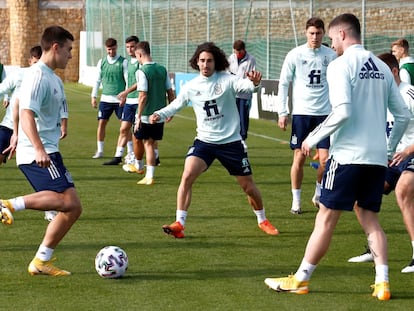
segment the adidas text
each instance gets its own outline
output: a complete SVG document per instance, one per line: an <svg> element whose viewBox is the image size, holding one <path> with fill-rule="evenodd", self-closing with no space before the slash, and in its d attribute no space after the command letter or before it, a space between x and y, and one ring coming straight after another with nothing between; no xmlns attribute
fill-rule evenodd
<svg viewBox="0 0 414 311"><path fill-rule="evenodd" d="M362 72L359 74L359 78L362 79L379 79L383 80L384 79L384 75L383 73L370 71L371 72Z"/></svg>

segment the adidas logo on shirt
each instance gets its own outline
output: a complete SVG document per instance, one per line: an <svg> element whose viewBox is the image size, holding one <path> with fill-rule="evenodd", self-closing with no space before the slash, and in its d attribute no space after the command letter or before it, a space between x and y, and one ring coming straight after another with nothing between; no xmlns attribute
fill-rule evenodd
<svg viewBox="0 0 414 311"><path fill-rule="evenodd" d="M367 62L365 62L363 68L362 66L361 71L359 74L359 78L362 79L379 79L383 80L384 78L384 74L380 72L378 68L373 61L372 58L369 58Z"/></svg>

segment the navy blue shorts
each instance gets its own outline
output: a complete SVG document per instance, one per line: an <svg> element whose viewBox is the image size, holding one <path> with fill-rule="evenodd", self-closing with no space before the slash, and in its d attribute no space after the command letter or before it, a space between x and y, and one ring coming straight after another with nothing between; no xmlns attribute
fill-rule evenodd
<svg viewBox="0 0 414 311"><path fill-rule="evenodd" d="M388 186L387 191L384 191L384 194L388 194L395 189L395 187L403 171L409 171L414 173L414 156L413 156L409 158L408 158L397 166L392 166L387 168L387 170L385 180L387 182Z"/></svg>
<svg viewBox="0 0 414 311"><path fill-rule="evenodd" d="M134 123L135 119L135 115L137 110L138 104L125 104L123 108L122 116L121 117L121 121L126 121L132 123Z"/></svg>
<svg viewBox="0 0 414 311"><path fill-rule="evenodd" d="M154 123L156 124L141 123L141 125L138 131L134 132L134 135L137 139L142 140L147 140L151 138L151 139L156 140L162 140L163 136L164 127L164 123Z"/></svg>
<svg viewBox="0 0 414 311"><path fill-rule="evenodd" d="M326 166L322 183L322 188L320 202L329 209L352 211L355 201L362 208L375 212L379 212L382 200L386 170L386 167L375 165L361 165L353 164L341 165L333 159L329 159Z"/></svg>
<svg viewBox="0 0 414 311"><path fill-rule="evenodd" d="M39 166L36 162L29 164L25 164L19 165L19 169L21 170L28 180L33 188L37 192L47 190L56 192L61 193L69 188L73 188L75 186L72 177L70 173L66 168L63 163L62 157L60 153L56 152L48 155L51 159L51 165L47 168L43 168Z"/></svg>
<svg viewBox="0 0 414 311"><path fill-rule="evenodd" d="M221 164L226 168L230 175L239 176L247 176L252 174L252 172L248 158L247 152L240 141L224 144L214 144L203 142L197 139L196 139L193 144L189 149L186 156L195 156L203 160L209 168L215 159L218 159Z"/></svg>
<svg viewBox="0 0 414 311"><path fill-rule="evenodd" d="M321 116L299 115L292 115L292 131L291 135L290 146L292 150L301 148L302 143L306 138L309 134L311 132L321 123L325 120L327 116ZM330 138L328 137L319 142L316 146L317 149L329 149L330 145Z"/></svg>
<svg viewBox="0 0 414 311"><path fill-rule="evenodd" d="M113 103L103 102L101 101L99 105L98 116L98 120L102 119L105 120L109 120L113 112L115 112L116 116L120 121L122 117L123 107L119 107L119 103Z"/></svg>
<svg viewBox="0 0 414 311"><path fill-rule="evenodd" d="M0 126L0 153L4 152L2 151L9 147L10 143L10 140L13 133L13 130L8 128L4 126ZM7 154L3 154L4 156L4 163L9 153L5 153Z"/></svg>

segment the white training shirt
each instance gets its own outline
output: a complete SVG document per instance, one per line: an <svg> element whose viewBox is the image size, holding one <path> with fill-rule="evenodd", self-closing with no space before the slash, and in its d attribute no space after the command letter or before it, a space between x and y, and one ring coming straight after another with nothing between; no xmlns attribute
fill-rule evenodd
<svg viewBox="0 0 414 311"><path fill-rule="evenodd" d="M19 92L19 110L28 109L33 111L35 115L35 121L39 135L46 152L48 154L59 151L59 141L61 134L61 118L68 118L67 104L61 79L46 65L41 60L28 69L23 79L21 87L24 92ZM16 161L17 165L24 164L31 164L35 159L35 152L32 144L21 126L21 122L19 122L19 131L18 142L16 152Z"/></svg>
<svg viewBox="0 0 414 311"><path fill-rule="evenodd" d="M292 82L292 115L327 115L331 112L331 107L329 103L328 86L326 79L326 71L330 62L336 58L336 53L330 48L323 45L319 48L315 49L309 48L306 43L291 50L287 55L282 66L278 88L277 105L277 111L279 116L288 116L288 93L290 82Z"/></svg>
<svg viewBox="0 0 414 311"><path fill-rule="evenodd" d="M410 145L414 144L414 86L405 82L401 82L399 86L400 93L411 114L410 119L408 126L403 135L400 142L397 147L397 151L401 151Z"/></svg>
<svg viewBox="0 0 414 311"><path fill-rule="evenodd" d="M20 68L15 70L11 73L7 75L5 79L0 83L0 95L7 94L10 92L13 92L12 97L10 98L8 107L6 108L6 112L4 117L0 124L1 125L13 130L13 109L17 95L20 89L21 84L24 74L28 68Z"/></svg>
<svg viewBox="0 0 414 311"><path fill-rule="evenodd" d="M243 79L225 72L216 72L209 77L202 76L201 74L182 86L180 92L174 101L169 105L154 113L161 116L163 120L168 117L172 116L191 102L193 108L196 116L197 126L197 134L196 138L206 143L223 144L241 140L240 131L240 119L236 104L235 96L237 92L252 92L258 89L249 79Z"/></svg>
<svg viewBox="0 0 414 311"><path fill-rule="evenodd" d="M389 141L388 156L392 155L408 123L410 115L406 105L405 105L393 76L388 66L369 51L365 50L362 45L356 44L346 49L343 55L332 62L328 67L327 76L332 111L322 124L310 133L306 140L310 147L314 147L322 139L330 135L331 141L330 156L341 164L362 164L387 166L387 145L385 132L386 128L387 106L394 118L394 125Z"/></svg>

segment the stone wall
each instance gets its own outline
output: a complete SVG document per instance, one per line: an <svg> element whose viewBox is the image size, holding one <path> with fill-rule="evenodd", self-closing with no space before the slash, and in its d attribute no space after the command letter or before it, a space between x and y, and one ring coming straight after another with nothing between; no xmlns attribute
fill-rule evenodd
<svg viewBox="0 0 414 311"><path fill-rule="evenodd" d="M23 67L27 66L27 61L29 57L29 51L31 47L40 43L40 39L43 31L47 26L58 25L63 27L72 33L75 38L73 45L72 58L65 70L57 70L56 73L61 77L63 81L78 81L79 75L79 33L84 30L84 18L83 1L71 1L66 1L65 5L59 5L59 2L63 3L63 1L17 0L9 0L5 1L0 1L0 17L3 22L3 30L0 37L0 62L6 65L19 66ZM54 3L54 5L46 5L49 3ZM67 5L71 2L71 5Z"/></svg>

